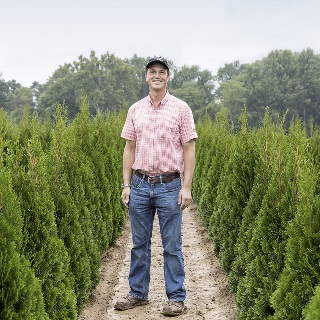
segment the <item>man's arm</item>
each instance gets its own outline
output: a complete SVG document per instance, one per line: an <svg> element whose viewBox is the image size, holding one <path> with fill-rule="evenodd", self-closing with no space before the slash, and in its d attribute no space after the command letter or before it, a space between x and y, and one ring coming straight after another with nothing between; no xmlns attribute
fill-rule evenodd
<svg viewBox="0 0 320 320"><path fill-rule="evenodd" d="M136 141L126 140L126 143L123 154L123 184L130 184L132 173L132 166L135 160L135 157ZM129 200L130 194L130 187L124 187L122 191L122 201L126 207L127 209L128 207Z"/></svg>
<svg viewBox="0 0 320 320"><path fill-rule="evenodd" d="M195 139L193 139L183 144L184 156L184 164L183 185L179 195L179 199L178 200L182 210L184 210L192 201L191 188L195 167Z"/></svg>

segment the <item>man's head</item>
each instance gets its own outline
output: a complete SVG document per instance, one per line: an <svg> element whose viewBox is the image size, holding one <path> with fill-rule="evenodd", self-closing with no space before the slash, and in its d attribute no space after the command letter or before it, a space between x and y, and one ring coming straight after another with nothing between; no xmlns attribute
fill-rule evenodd
<svg viewBox="0 0 320 320"><path fill-rule="evenodd" d="M169 66L167 60L161 57L154 57L149 60L146 66L145 73L146 80L149 86L150 91L154 90L155 91L159 91L157 92L164 91L164 93L167 89L167 84L169 80Z"/></svg>
<svg viewBox="0 0 320 320"><path fill-rule="evenodd" d="M164 58L160 57L162 56L156 57L157 56L150 58L145 68L145 72L147 73L147 71L153 64L158 63L162 64L167 69L168 73L169 76L169 66L168 61Z"/></svg>

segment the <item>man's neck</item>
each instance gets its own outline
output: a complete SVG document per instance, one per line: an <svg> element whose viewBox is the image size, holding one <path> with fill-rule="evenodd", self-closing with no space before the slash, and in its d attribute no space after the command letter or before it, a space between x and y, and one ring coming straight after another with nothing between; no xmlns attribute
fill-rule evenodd
<svg viewBox="0 0 320 320"><path fill-rule="evenodd" d="M157 91L151 90L150 92L150 96L152 101L154 105L158 105L163 99L165 96L167 92L167 90L163 91Z"/></svg>

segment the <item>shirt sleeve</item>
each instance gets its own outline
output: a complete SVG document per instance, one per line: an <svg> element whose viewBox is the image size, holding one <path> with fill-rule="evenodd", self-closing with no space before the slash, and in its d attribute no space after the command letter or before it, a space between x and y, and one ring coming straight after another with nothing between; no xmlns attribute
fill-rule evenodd
<svg viewBox="0 0 320 320"><path fill-rule="evenodd" d="M198 137L197 133L196 132L194 120L191 108L187 105L183 110L181 120L181 139L183 143L185 143L193 139L197 139Z"/></svg>
<svg viewBox="0 0 320 320"><path fill-rule="evenodd" d="M129 108L125 122L122 130L121 137L127 140L130 140L135 141L136 139L135 126L134 128L133 115L132 108Z"/></svg>

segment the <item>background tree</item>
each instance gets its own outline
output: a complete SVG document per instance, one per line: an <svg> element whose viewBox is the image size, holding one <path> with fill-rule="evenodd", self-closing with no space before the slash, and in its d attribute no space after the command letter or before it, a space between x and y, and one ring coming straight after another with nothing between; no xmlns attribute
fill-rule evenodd
<svg viewBox="0 0 320 320"><path fill-rule="evenodd" d="M221 97L223 102L223 106L227 107L229 111L229 119L232 127L238 129L240 125L238 120L243 109L247 102L247 91L243 84L240 80L242 76L237 76L232 79L222 83L219 89L221 93Z"/></svg>
<svg viewBox="0 0 320 320"><path fill-rule="evenodd" d="M137 78L139 81L140 87L138 95L139 99L141 99L146 96L148 95L149 91L148 85L145 79L145 67L147 63L148 59L142 57L138 57L136 54L130 59L129 59L124 60L135 68L135 74Z"/></svg>
<svg viewBox="0 0 320 320"><path fill-rule="evenodd" d="M39 109L43 115L51 113L57 103L63 103L67 104L69 117L74 118L79 111L79 104L82 97L86 95L91 106L90 113L94 114L108 110L118 110L131 104L138 99L138 93L141 86L140 82L136 75L136 71L133 66L109 53L102 55L99 60L94 51L91 51L90 58L79 56L79 60L59 67L45 85L39 96Z"/></svg>
<svg viewBox="0 0 320 320"><path fill-rule="evenodd" d="M8 85L5 81L6 80L2 79L2 75L0 72L0 108L4 109L6 108L7 96L9 90Z"/></svg>
<svg viewBox="0 0 320 320"><path fill-rule="evenodd" d="M7 100L6 107L9 117L16 122L19 122L22 118L24 111L27 110L31 113L36 110L35 109L35 104L33 100L33 93L32 89L24 87L19 87L14 90L9 91L8 95L7 96Z"/></svg>
<svg viewBox="0 0 320 320"><path fill-rule="evenodd" d="M194 65L190 67L185 65L180 68L173 68L173 75L169 84L169 91L174 95L188 103L192 110L193 110L196 121L200 116L205 114L206 107L212 102L214 97L213 95L214 85L213 76L210 71L206 70L200 70L199 66Z"/></svg>
<svg viewBox="0 0 320 320"><path fill-rule="evenodd" d="M234 66L226 65L224 69L218 71L216 79L220 85L216 93L216 97L219 103L228 107L232 113L238 114L245 103L247 107L249 118L249 125L254 126L261 125L266 106L268 107L271 117L276 120L287 114L285 125L288 129L291 120L297 116L302 118L306 124L312 115L318 124L320 120L319 99L320 89L320 80L318 76L320 69L320 55L316 55L310 48L299 53L295 53L289 50L277 50L273 51L266 57L259 61L239 67L235 62Z"/></svg>
<svg viewBox="0 0 320 320"><path fill-rule="evenodd" d="M235 129L239 129L238 117L246 105L249 126L257 127L262 124L267 106L271 117L274 121L286 114L285 126L287 130L292 119L298 117L302 118L306 126L312 116L316 124L320 124L320 79L318 75L320 71L320 55L315 54L311 48L299 52L293 52L289 50L274 50L262 59L249 64L241 64L238 60L225 64L214 76L209 70L202 70L197 65L177 67L170 60L171 80L168 87L170 92L188 103L192 109L196 121L207 114L213 119L223 107L227 107L229 111L228 119ZM34 82L30 89L34 92L32 106L37 109L42 117L52 114L55 106L59 103L67 104L69 118L73 119L79 111L79 102L84 95L88 97L91 115L107 110L111 111L123 108L127 109L132 103L148 94L148 88L145 78L144 71L148 58L140 57L135 54L131 59L121 59L112 54L107 53L98 58L92 50L88 58L80 55L77 61L66 63L58 68L44 85ZM7 108L8 96L9 92L14 92L22 86L14 80L6 82L0 79L0 107ZM16 119L21 111L13 111L13 107L21 110L19 103L15 107L15 100L11 94L10 110ZM21 99L22 92L16 93Z"/></svg>

